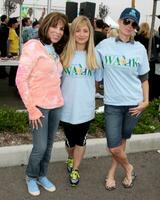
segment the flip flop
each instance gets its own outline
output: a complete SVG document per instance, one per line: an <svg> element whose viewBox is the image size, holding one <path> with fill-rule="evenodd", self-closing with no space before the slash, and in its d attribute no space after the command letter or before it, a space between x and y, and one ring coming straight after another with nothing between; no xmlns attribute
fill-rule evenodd
<svg viewBox="0 0 160 200"><path fill-rule="evenodd" d="M129 184L124 183L124 181L126 178L126 176L122 182L123 187L126 188L132 188L134 184L134 182L137 176L134 171L133 173L132 171L132 176L131 174L132 180L130 184Z"/></svg>
<svg viewBox="0 0 160 200"><path fill-rule="evenodd" d="M106 190L111 191L115 190L116 189L115 180L112 180L113 183L114 181L114 185L112 186L108 186L107 184L108 178L106 178L105 181L105 186Z"/></svg>

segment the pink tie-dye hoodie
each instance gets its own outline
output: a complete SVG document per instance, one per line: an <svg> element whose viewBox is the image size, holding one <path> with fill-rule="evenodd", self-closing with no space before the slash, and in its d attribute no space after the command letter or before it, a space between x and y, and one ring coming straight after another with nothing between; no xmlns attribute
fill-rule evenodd
<svg viewBox="0 0 160 200"><path fill-rule="evenodd" d="M29 120L33 120L37 119L43 115L37 106L47 109L51 109L63 106L64 102L61 92L60 86L61 82L62 65L59 60L55 60L50 56L45 48L40 41L33 39L24 44L20 58L19 65L17 72L16 79L16 84L19 91L21 97L29 114Z"/></svg>

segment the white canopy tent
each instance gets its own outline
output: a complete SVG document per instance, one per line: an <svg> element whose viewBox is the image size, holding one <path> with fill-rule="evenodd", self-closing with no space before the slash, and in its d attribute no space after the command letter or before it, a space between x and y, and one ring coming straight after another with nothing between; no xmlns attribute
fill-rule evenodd
<svg viewBox="0 0 160 200"><path fill-rule="evenodd" d="M119 27L118 24L119 23L117 23L108 15L107 15L104 20L106 24L107 24L112 28L118 28Z"/></svg>

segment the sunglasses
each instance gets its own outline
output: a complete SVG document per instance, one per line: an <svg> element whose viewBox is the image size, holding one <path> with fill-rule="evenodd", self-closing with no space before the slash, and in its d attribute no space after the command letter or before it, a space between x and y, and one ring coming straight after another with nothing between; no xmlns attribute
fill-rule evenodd
<svg viewBox="0 0 160 200"><path fill-rule="evenodd" d="M123 24L125 25L129 25L130 23L133 29L137 29L138 28L138 24L137 23L132 21L128 19L123 19Z"/></svg>

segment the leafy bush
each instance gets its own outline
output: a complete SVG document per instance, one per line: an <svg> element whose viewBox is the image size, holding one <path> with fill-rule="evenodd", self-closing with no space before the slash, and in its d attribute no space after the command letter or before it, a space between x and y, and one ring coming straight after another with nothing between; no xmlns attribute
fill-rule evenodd
<svg viewBox="0 0 160 200"><path fill-rule="evenodd" d="M149 107L145 110L140 119L138 123L133 132L135 134L142 134L149 133L160 132L160 99L156 99L151 102L150 103ZM98 113L100 114L96 114L96 116L92 123L91 124L89 132L91 134L97 134L97 132L104 132L104 114L102 113Z"/></svg>
<svg viewBox="0 0 160 200"><path fill-rule="evenodd" d="M104 114L102 113L97 113L94 120L92 121L90 126L89 133L90 134L96 136L98 136L100 132L104 137Z"/></svg>
<svg viewBox="0 0 160 200"><path fill-rule="evenodd" d="M9 107L5 106L0 108L0 132L24 133L25 133L29 131L28 118L27 113L23 112L16 112L16 109L14 108ZM149 133L160 132L160 99L156 99L151 102L150 103L149 107L145 110L138 123L134 130L134 134L140 134ZM102 113L100 114L96 114L95 118L92 122L90 128L89 133L95 136L99 135L100 132L104 137L104 114Z"/></svg>
<svg viewBox="0 0 160 200"><path fill-rule="evenodd" d="M151 102L150 103L149 107L145 110L138 123L134 130L134 134L139 134L150 133L159 132L160 130L160 99L156 99Z"/></svg>
<svg viewBox="0 0 160 200"><path fill-rule="evenodd" d="M28 132L29 127L28 126L28 120L27 113L23 112L16 112L16 110L17 109L5 106L0 108L0 132L7 132L7 131L15 133L23 133Z"/></svg>

